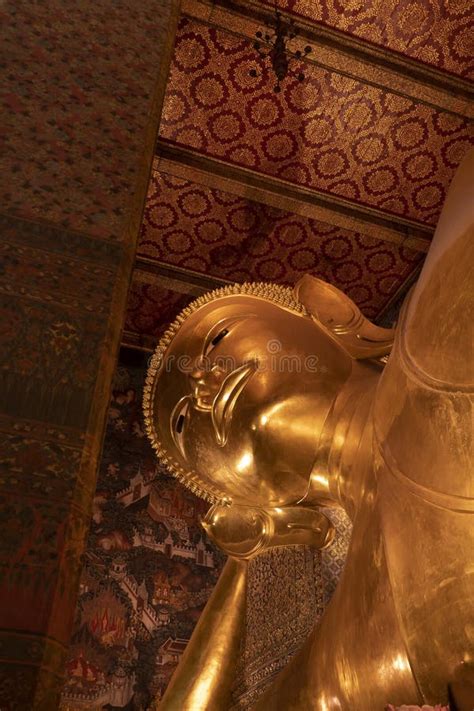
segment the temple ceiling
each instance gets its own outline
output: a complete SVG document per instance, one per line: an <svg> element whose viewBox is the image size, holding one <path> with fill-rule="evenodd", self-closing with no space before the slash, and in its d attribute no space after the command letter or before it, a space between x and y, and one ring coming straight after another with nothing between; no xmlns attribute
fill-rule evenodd
<svg viewBox="0 0 474 711"><path fill-rule="evenodd" d="M254 48L255 33L272 17L272 2L239 1L210 3L199 0L183 0L152 174L144 214L123 342L150 348L166 324L192 297L228 282L264 280L292 284L307 271L329 281L349 294L367 316L376 320L415 279L428 248L452 175L472 142L472 51L469 47L469 2L404 1L360 2L278 0L280 9L294 19L298 34L291 44L293 49L312 46L307 58L290 61L290 72L276 94L272 69Z"/></svg>
<svg viewBox="0 0 474 711"><path fill-rule="evenodd" d="M306 20L325 25L349 34L357 38L402 54L436 68L467 78L474 78L474 66L472 40L472 4L467 0L372 0L324 0L317 2L310 0L279 0L279 7ZM273 7L272 0L262 0L266 5Z"/></svg>

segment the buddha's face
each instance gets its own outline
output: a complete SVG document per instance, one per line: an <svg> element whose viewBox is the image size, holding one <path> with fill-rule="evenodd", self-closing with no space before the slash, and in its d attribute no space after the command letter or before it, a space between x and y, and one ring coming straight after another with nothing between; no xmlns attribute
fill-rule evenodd
<svg viewBox="0 0 474 711"><path fill-rule="evenodd" d="M158 377L154 407L155 426L164 448L183 469L197 472L202 488L216 489L237 503L249 505L274 506L295 503L305 495L325 419L337 395L350 373L352 363L344 350L310 318L258 297L246 295L221 297L201 307L185 320L169 346Z"/></svg>

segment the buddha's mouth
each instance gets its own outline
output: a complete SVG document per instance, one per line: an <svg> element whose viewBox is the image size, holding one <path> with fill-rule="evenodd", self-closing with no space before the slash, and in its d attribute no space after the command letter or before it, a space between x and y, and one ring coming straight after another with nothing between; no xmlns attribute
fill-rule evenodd
<svg viewBox="0 0 474 711"><path fill-rule="evenodd" d="M213 425L218 445L223 446L226 444L232 418L233 411L238 398L249 380L255 372L257 368L257 363L251 362L243 365L231 372L224 380L213 402L211 412Z"/></svg>

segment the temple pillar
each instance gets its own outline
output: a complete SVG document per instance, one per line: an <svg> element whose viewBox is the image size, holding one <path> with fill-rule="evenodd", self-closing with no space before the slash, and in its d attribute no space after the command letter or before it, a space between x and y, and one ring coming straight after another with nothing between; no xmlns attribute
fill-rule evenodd
<svg viewBox="0 0 474 711"><path fill-rule="evenodd" d="M32 3L28 0L5 0L0 7L3 87L2 105L6 126L2 143L0 315L0 602L0 709L53 711L57 707L63 678L65 656L72 626L82 556L89 523L112 375L116 361L128 288L156 137L179 9L177 0L83 0L79 3L61 0Z"/></svg>

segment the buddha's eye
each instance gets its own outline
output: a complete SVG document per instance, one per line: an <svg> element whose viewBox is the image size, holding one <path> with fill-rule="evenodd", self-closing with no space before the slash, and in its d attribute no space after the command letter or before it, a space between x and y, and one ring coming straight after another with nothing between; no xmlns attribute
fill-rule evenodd
<svg viewBox="0 0 474 711"><path fill-rule="evenodd" d="M228 329L223 329L212 339L211 344L212 346L216 346L228 333Z"/></svg>
<svg viewBox="0 0 474 711"><path fill-rule="evenodd" d="M183 457L185 456L184 447L183 433L189 408L190 401L188 396L187 396L179 401L173 411L171 416L171 420L170 424L173 441Z"/></svg>
<svg viewBox="0 0 474 711"><path fill-rule="evenodd" d="M203 354L205 357L227 336L233 331L234 327L250 318L255 318L256 314L249 313L244 316L226 318L213 325L208 332L203 345Z"/></svg>
<svg viewBox="0 0 474 711"><path fill-rule="evenodd" d="M180 414L177 421L176 426L176 432L180 434L182 432L185 420L185 416L184 414Z"/></svg>
<svg viewBox="0 0 474 711"><path fill-rule="evenodd" d="M207 356L213 348L217 346L229 333L229 328L222 328L209 340L207 342L204 352L204 356Z"/></svg>

